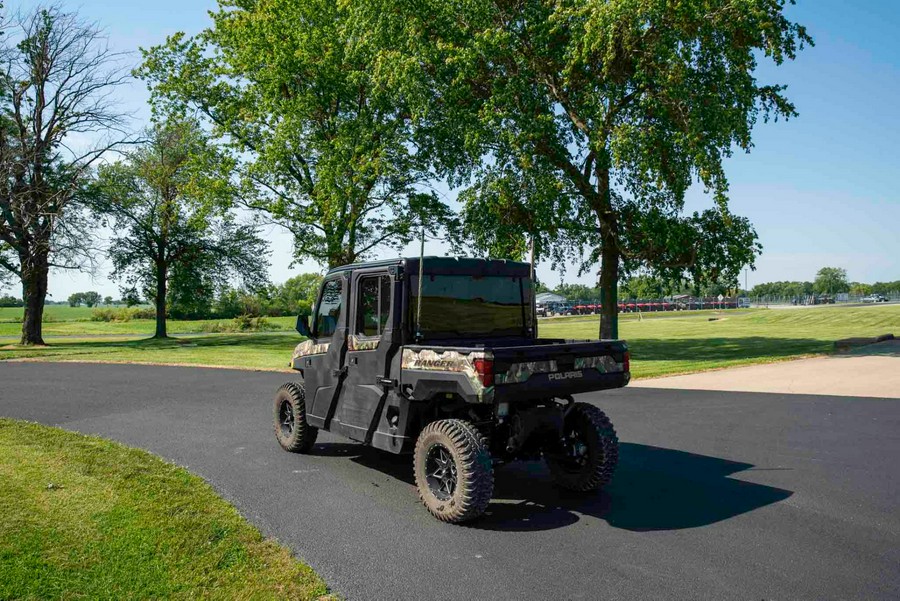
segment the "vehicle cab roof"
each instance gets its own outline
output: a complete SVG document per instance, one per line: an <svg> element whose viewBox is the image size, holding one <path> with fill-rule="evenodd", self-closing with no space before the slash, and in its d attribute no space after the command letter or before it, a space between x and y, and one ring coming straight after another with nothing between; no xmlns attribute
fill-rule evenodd
<svg viewBox="0 0 900 601"><path fill-rule="evenodd" d="M423 264L423 272L431 274L455 274L460 275L530 277L531 267L529 263L499 259L488 259L464 257L446 257L428 256L422 258ZM404 272L414 275L418 273L420 257L403 257L377 261L351 264L332 268L327 272L326 277L337 273L381 267L400 266Z"/></svg>

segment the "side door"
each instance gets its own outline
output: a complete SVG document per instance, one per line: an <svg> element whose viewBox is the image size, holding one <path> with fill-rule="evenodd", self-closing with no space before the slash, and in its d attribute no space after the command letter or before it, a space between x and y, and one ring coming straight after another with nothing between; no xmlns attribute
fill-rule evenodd
<svg viewBox="0 0 900 601"><path fill-rule="evenodd" d="M344 434L355 440L368 442L383 408L384 401L390 386L385 385L391 357L398 347L394 343L394 279L384 268L353 273L353 307L348 335L347 365L347 379L336 419L340 420Z"/></svg>
<svg viewBox="0 0 900 601"><path fill-rule="evenodd" d="M314 342L312 353L302 358L308 417L311 425L320 428L329 429L329 423L333 416L337 398L339 397L345 374L344 361L346 355L349 283L344 273L338 273L324 281L314 315L314 321L311 325Z"/></svg>

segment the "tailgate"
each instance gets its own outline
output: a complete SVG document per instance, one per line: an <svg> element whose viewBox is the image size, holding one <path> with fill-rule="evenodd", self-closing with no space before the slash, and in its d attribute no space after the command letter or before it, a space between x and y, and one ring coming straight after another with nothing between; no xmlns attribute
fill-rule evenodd
<svg viewBox="0 0 900 601"><path fill-rule="evenodd" d="M539 340L536 345L493 348L495 396L508 400L540 398L567 395L626 386L630 378L626 343L617 340L595 341Z"/></svg>

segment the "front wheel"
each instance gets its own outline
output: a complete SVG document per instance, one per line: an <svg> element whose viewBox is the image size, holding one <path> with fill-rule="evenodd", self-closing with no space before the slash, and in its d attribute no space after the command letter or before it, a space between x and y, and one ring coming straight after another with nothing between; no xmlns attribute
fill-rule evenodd
<svg viewBox="0 0 900 601"><path fill-rule="evenodd" d="M274 399L274 428L276 439L283 449L290 452L306 453L311 450L317 438L318 430L310 426L307 421L304 387L295 383L286 383L279 388Z"/></svg>
<svg viewBox="0 0 900 601"><path fill-rule="evenodd" d="M433 422L424 428L417 440L414 457L415 479L421 500L432 515L445 522L457 523L473 519L481 515L489 504L493 491L493 469L492 460L484 438L473 426L463 420L450 419Z"/></svg>
<svg viewBox="0 0 900 601"><path fill-rule="evenodd" d="M618 439L612 424L607 416L598 407L585 403L575 403L567 415L564 424L564 433L561 452L546 455L546 460L555 481L564 488L577 491L597 490L610 481L615 470L618 460Z"/></svg>

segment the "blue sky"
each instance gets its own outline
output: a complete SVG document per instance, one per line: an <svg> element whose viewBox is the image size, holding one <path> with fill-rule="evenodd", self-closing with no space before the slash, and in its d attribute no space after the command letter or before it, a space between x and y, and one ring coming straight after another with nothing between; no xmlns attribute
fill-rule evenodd
<svg viewBox="0 0 900 601"><path fill-rule="evenodd" d="M757 271L749 273L749 284L777 280L810 280L820 266L844 267L853 281L900 280L900 168L900 3L890 0L847 1L835 0L800 0L787 10L791 18L807 26L817 45L802 52L797 60L777 68L763 61L759 71L761 80L788 84L788 94L801 115L791 121L757 125L754 136L755 147L750 154L739 153L727 161L732 211L751 218L765 250L757 262ZM134 3L111 0L81 0L61 3L105 27L116 50L136 52L139 47L157 44L178 30L195 33L209 24L207 13L216 3L205 0L162 0ZM95 278L85 274L60 273L51 275L50 291L54 300L63 300L72 292L91 289L117 297L118 289L101 271ZM273 245L271 277L275 283L302 271L318 270L312 263L289 268L291 243L286 234L274 228L268 235ZM122 104L137 115L137 127L148 115L144 85L138 81L121 91ZM699 187L689 192L688 210L696 210L711 205ZM560 276L541 265L538 275L552 286L560 281ZM426 252L442 253L440 243L428 242ZM418 254L417 244L409 246L407 254ZM25 6L31 3L11 1L6 6ZM579 280L570 271L564 281Z"/></svg>

